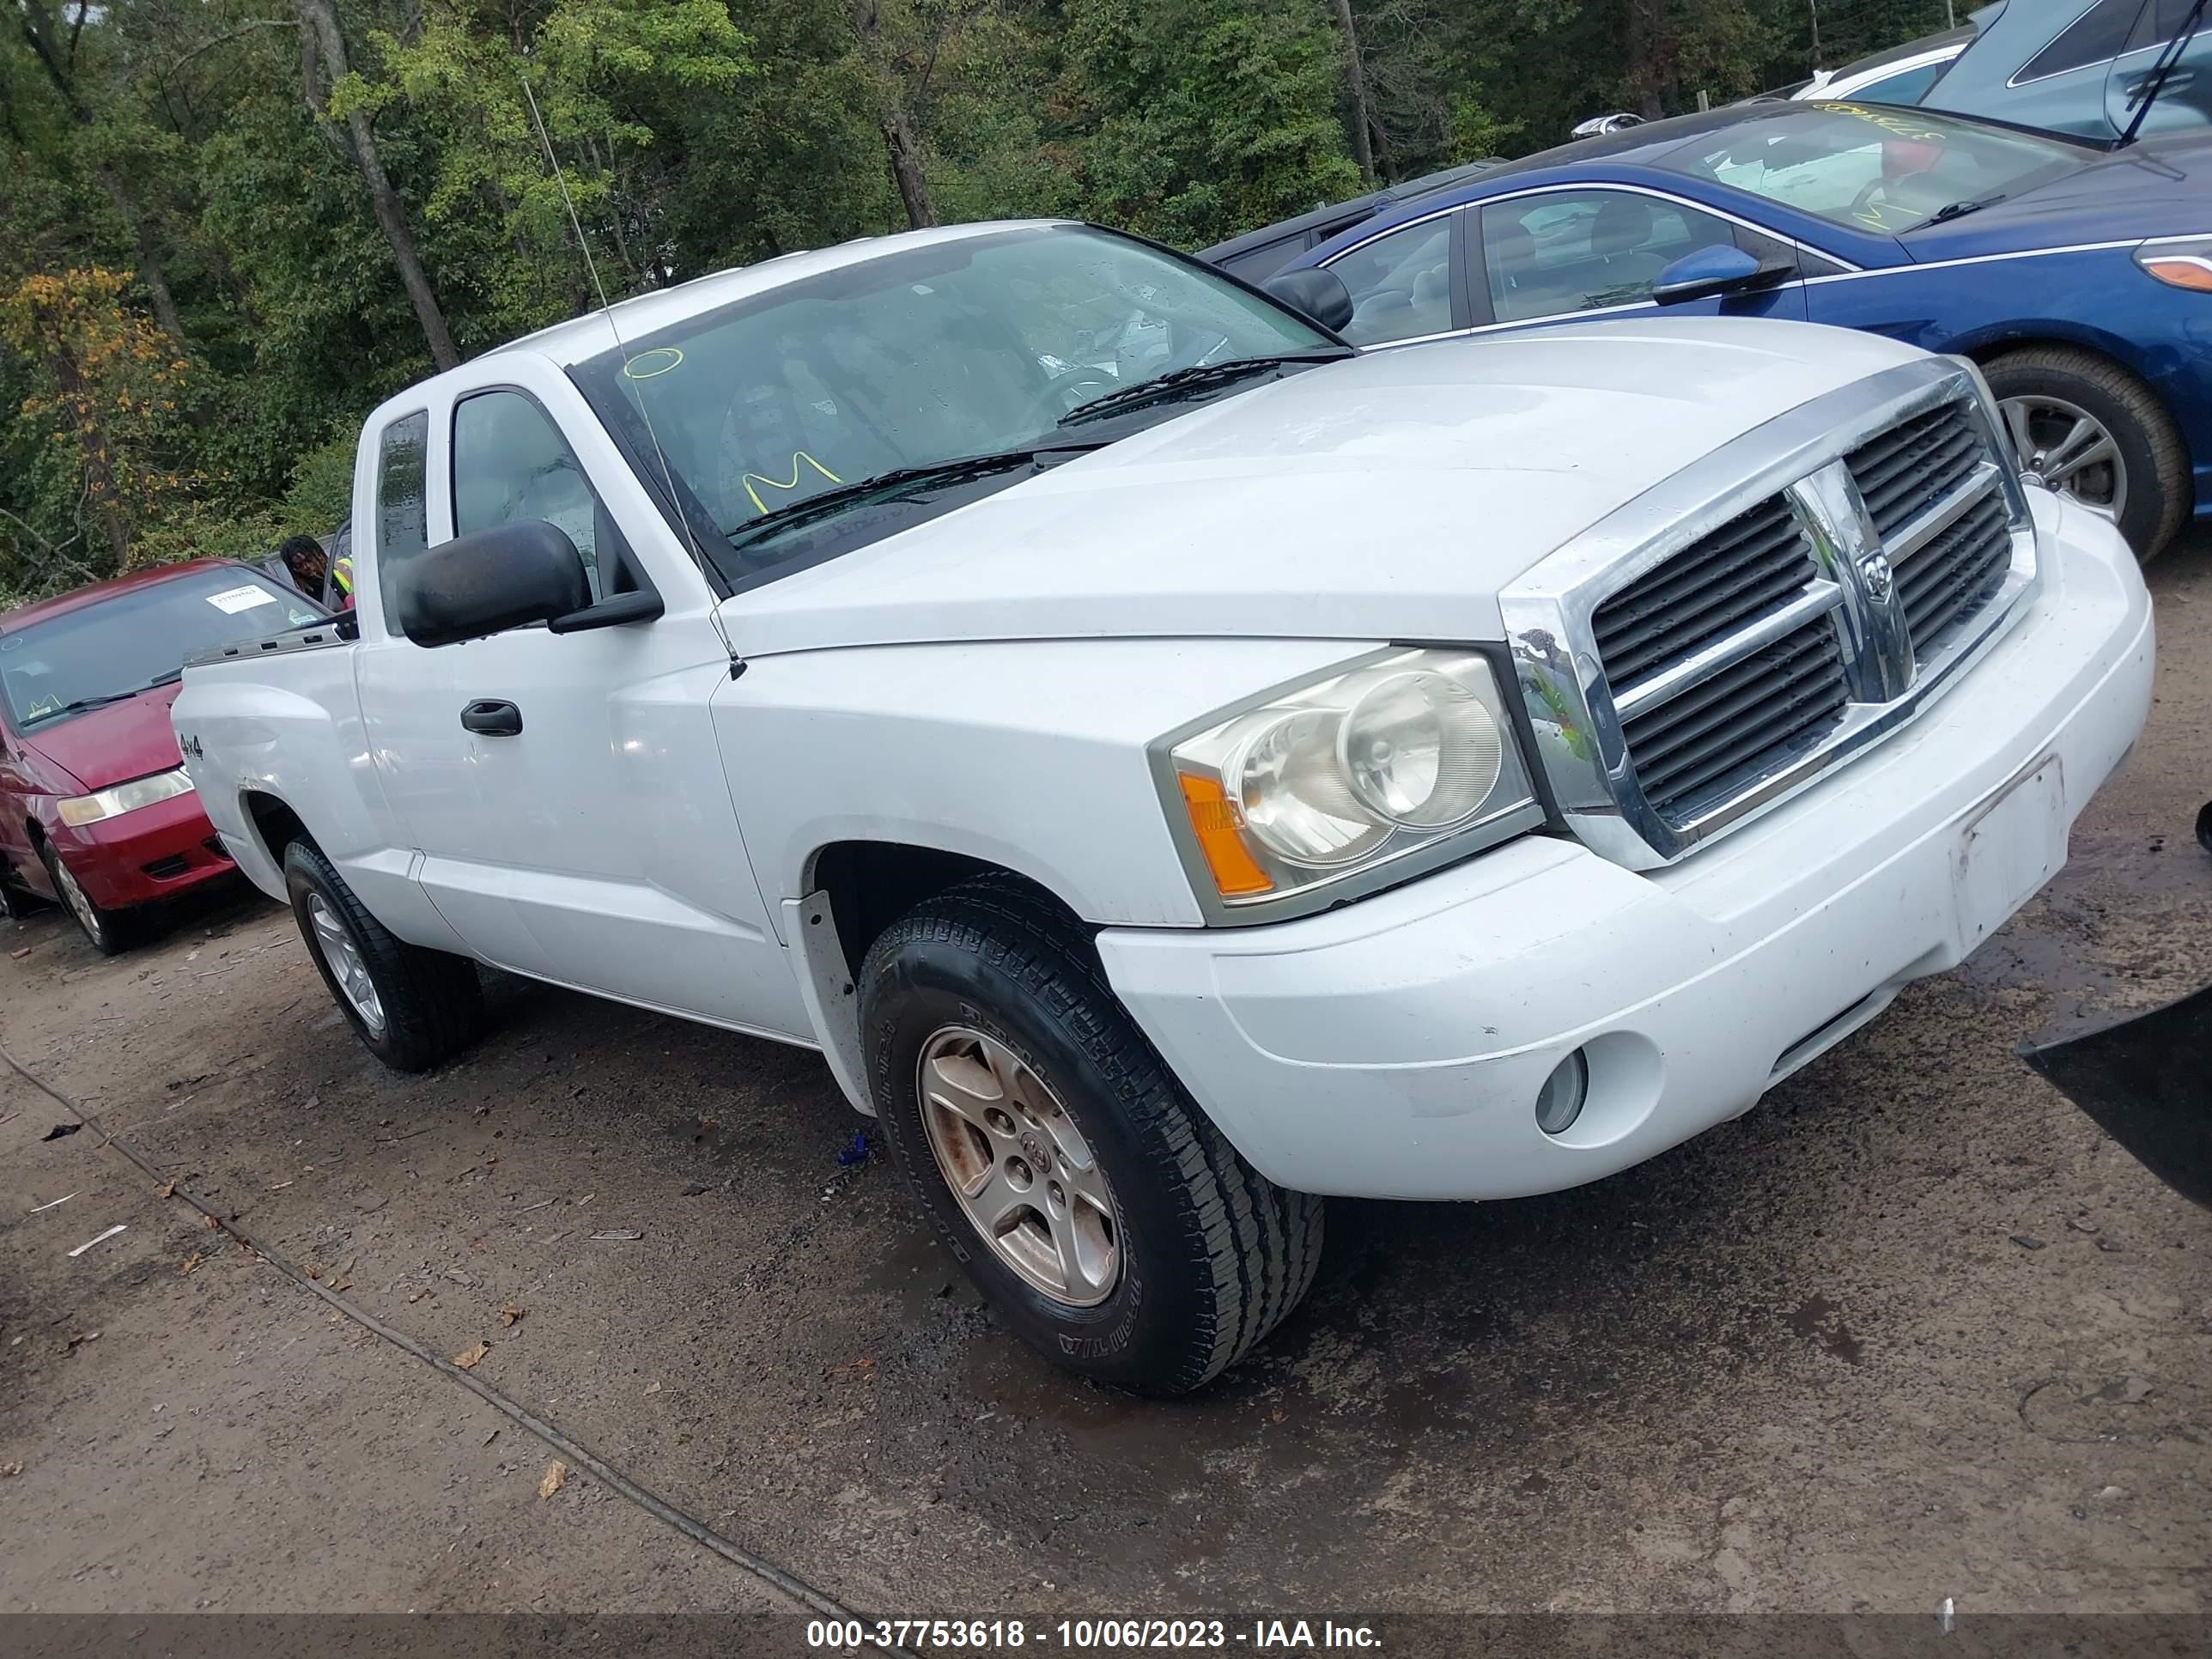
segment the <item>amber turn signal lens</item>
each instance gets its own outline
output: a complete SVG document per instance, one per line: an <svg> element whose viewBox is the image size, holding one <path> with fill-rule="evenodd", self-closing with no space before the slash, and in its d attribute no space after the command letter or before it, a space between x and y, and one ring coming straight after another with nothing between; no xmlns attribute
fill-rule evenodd
<svg viewBox="0 0 2212 1659"><path fill-rule="evenodd" d="M2200 256L2145 257L2139 261L2142 269L2167 285L2196 291L2212 293L2212 262Z"/></svg>
<svg viewBox="0 0 2212 1659"><path fill-rule="evenodd" d="M1274 883L1255 861L1243 842L1221 784L1214 779L1179 773L1178 781L1195 838L1219 894L1225 897L1243 896L1272 891Z"/></svg>

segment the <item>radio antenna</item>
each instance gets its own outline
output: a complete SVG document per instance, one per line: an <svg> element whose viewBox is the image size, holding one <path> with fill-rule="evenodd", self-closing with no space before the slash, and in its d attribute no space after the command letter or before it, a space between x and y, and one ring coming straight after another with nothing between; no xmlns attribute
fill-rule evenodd
<svg viewBox="0 0 2212 1659"><path fill-rule="evenodd" d="M582 255L600 310L620 354L625 380L633 359L621 333L561 167L526 76L517 70L532 121ZM672 504L679 500L673 476L644 397L639 393L635 400ZM675 514L688 549L712 589L714 578L686 515L680 509ZM742 662L715 605L710 604L707 615L733 664L732 677L742 669Z"/></svg>

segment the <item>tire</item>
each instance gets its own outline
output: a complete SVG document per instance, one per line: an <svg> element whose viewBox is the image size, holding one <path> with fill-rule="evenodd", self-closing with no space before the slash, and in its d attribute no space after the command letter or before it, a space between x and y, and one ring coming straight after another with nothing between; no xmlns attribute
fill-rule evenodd
<svg viewBox="0 0 2212 1659"><path fill-rule="evenodd" d="M84 891L52 846L40 846L39 852L62 908L70 915L94 949L104 957L119 955L142 941L147 933L146 918L138 911L113 909L100 906Z"/></svg>
<svg viewBox="0 0 2212 1659"><path fill-rule="evenodd" d="M1305 1295L1321 1256L1324 1206L1319 1198L1277 1188L1246 1164L1179 1085L1108 988L1090 939L1045 899L995 877L965 884L909 911L872 943L860 972L860 1022L870 1085L885 1142L945 1242L1012 1330L1053 1362L1099 1383L1164 1396L1206 1384L1264 1338ZM1067 1206L1042 1198L1006 1236L1020 1249L993 1243L968 1207L1018 1179L1018 1171L1066 1178ZM1014 1135L995 1139L965 1118L925 1103L921 1070L928 1060L939 1099L957 1067L980 1086L962 1102L1007 1097L1024 1115ZM1050 1229L1047 1212L1088 1217L1094 1267L1099 1237L1111 1238L1111 1285L1079 1285L1066 1249L1035 1244ZM963 1200L951 1175L961 1139L988 1170L982 1199ZM1035 1256L1061 1263L1061 1294L1039 1284ZM1026 1195L1060 1194L1060 1181L1044 1177ZM1079 1186L1103 1206L1085 1206Z"/></svg>
<svg viewBox="0 0 2212 1659"><path fill-rule="evenodd" d="M1984 364L1984 375L2018 438L2018 409L2047 398L2071 406L2101 425L2112 440L2125 492L2117 520L2121 532L2145 564L2166 549L2194 505L2189 453L2174 423L2149 387L2121 366L2087 350L2066 346L2039 346L2005 353ZM2030 445L2022 445L2022 464L2035 470Z"/></svg>
<svg viewBox="0 0 2212 1659"><path fill-rule="evenodd" d="M411 1073L430 1068L473 1042L486 1024L481 982L472 960L400 941L368 912L321 853L305 841L295 841L284 849L283 866L290 902L304 942L336 1003L370 1053L395 1070ZM373 994L373 1000L348 988L333 961L349 946Z"/></svg>

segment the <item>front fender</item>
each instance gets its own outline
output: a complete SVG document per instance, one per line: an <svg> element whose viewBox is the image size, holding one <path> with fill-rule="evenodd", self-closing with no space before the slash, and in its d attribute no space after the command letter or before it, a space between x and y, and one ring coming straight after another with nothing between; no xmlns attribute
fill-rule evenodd
<svg viewBox="0 0 2212 1659"><path fill-rule="evenodd" d="M1023 874L1054 894L1082 919L1103 925L1195 927L1203 918L1171 837L1146 749L1156 738L1216 708L1372 649L1361 641L1158 639L880 647L757 658L715 696L715 732L746 841L772 909L806 894L814 855L833 842L884 842L963 854Z"/></svg>

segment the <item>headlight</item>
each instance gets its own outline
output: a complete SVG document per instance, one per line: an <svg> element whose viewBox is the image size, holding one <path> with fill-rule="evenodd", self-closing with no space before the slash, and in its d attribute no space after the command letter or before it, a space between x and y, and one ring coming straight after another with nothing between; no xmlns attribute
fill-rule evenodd
<svg viewBox="0 0 2212 1659"><path fill-rule="evenodd" d="M62 823L74 828L104 820L191 792L192 786L185 770L181 768L118 785L89 795L59 799L57 810Z"/></svg>
<svg viewBox="0 0 2212 1659"><path fill-rule="evenodd" d="M1228 714L1173 741L1166 757L1194 867L1224 906L1261 906L1312 890L1335 890L1387 865L1389 875L1410 874L1406 861L1439 861L1535 827L1543 818L1489 661L1473 651L1398 649Z"/></svg>
<svg viewBox="0 0 2212 1659"><path fill-rule="evenodd" d="M2201 292L2212 292L2212 238L2172 238L2146 243L2134 249L2133 259L2147 274L2172 287Z"/></svg>

